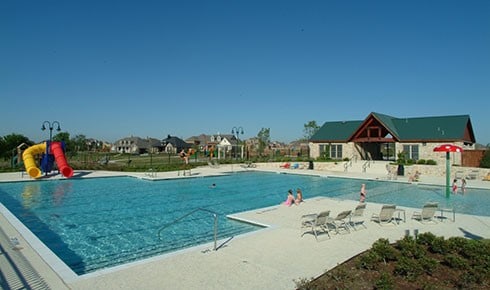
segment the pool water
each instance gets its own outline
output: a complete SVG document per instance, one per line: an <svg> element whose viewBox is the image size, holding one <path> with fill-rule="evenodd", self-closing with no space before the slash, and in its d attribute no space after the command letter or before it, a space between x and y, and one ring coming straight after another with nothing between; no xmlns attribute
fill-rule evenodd
<svg viewBox="0 0 490 290"><path fill-rule="evenodd" d="M366 183L368 202L387 203L419 208L427 201L437 201L442 207L455 207L457 212L479 215L490 215L490 190L469 189L466 195L452 195L449 199L445 198L445 189L441 187L379 181L286 174L246 172L214 177L150 181L128 177L33 181L31 182L0 183L0 202L6 207L77 274L83 274L109 267L213 241L214 218L210 211L218 214L218 239L224 239L256 230L261 227L228 219L225 215L279 204L285 200L288 189L302 188L305 199L320 196L358 200L361 183ZM174 221L201 207L207 211L197 211L179 221Z"/></svg>

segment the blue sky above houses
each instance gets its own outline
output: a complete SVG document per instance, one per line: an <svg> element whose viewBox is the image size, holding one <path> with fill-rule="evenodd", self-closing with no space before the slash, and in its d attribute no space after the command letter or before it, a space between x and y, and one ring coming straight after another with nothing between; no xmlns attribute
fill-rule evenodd
<svg viewBox="0 0 490 290"><path fill-rule="evenodd" d="M40 130L43 120L58 121L72 135L83 134L89 137L111 141L130 136L165 138L168 134L185 138L203 133L230 133L234 126L244 127L243 138L256 136L261 128L270 128L272 140L290 141L303 137L303 125L313 119L320 125L327 121L362 120L373 111L400 118L453 115L470 115L477 143L490 144L488 108L490 101L490 1L484 1L197 1L53 1L3 1L0 5L0 31L2 38L0 49L0 95L2 99L0 137L13 132L23 134L35 141L46 139L48 134Z"/></svg>

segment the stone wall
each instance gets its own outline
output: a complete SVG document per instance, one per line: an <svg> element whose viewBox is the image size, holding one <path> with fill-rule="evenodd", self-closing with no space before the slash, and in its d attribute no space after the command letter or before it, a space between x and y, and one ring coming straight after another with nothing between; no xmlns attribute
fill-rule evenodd
<svg viewBox="0 0 490 290"><path fill-rule="evenodd" d="M396 143L395 148L396 154L403 151L403 145L418 145L419 151L419 159L432 160L436 161L438 165L439 164L445 164L446 160L446 154L443 152L435 152L433 151L436 147L448 143L422 143ZM321 155L319 149L320 145L325 145L329 144L334 145L340 144L343 145L343 158L352 158L355 154L360 160L362 159L359 154L355 148L355 142L343 143L309 143L310 149L310 154L311 158L317 158ZM450 155L450 165L462 165L462 153L458 152L451 152ZM474 150L474 145L464 145L463 142L454 142L453 144L462 147L464 151L469 151Z"/></svg>

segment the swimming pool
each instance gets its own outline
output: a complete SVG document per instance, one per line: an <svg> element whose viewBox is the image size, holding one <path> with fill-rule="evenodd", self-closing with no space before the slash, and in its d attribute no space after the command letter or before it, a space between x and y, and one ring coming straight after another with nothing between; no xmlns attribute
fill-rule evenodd
<svg viewBox="0 0 490 290"><path fill-rule="evenodd" d="M457 212L481 215L490 215L490 191L471 189L466 196L455 195L446 200L443 187L381 181L255 172L245 172L215 177L149 181L129 177L33 181L0 184L0 202L6 207L77 274L83 274L109 267L213 241L214 218L207 211L199 211L174 224L175 220L198 208L203 208L218 214L218 238L223 239L256 230L261 227L228 219L225 215L276 205L284 201L288 188L302 188L305 198L320 196L358 200L360 183L366 183L368 202L388 203L419 208L427 201L437 201L444 207L455 207ZM210 187L215 182L216 187Z"/></svg>

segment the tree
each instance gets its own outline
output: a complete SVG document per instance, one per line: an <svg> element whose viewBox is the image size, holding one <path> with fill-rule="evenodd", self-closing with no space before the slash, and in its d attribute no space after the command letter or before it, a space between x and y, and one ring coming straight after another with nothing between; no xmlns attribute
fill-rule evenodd
<svg viewBox="0 0 490 290"><path fill-rule="evenodd" d="M87 143L87 139L85 135L76 135L75 137L70 140L73 144L72 144L76 149L77 147L77 151L87 151L88 149Z"/></svg>
<svg viewBox="0 0 490 290"><path fill-rule="evenodd" d="M320 128L321 127L317 125L316 121L312 120L305 124L304 125L304 131L303 129L305 140L309 140Z"/></svg>
<svg viewBox="0 0 490 290"><path fill-rule="evenodd" d="M70 139L70 134L67 132L61 132L52 137L54 138L52 140L52 141L63 142L65 143L65 151L68 152L72 152L72 153L76 152L76 147L75 143L71 140Z"/></svg>
<svg viewBox="0 0 490 290"><path fill-rule="evenodd" d="M490 168L490 149L487 149L485 152L483 157L481 161L480 162L480 167L485 168Z"/></svg>
<svg viewBox="0 0 490 290"><path fill-rule="evenodd" d="M269 144L270 140L270 128L262 128L257 135L259 142L259 146L258 151L261 156L264 151L265 147Z"/></svg>
<svg viewBox="0 0 490 290"><path fill-rule="evenodd" d="M35 143L26 137L22 135L13 133L11 134L10 134L0 138L0 156L5 160L9 159L12 155L12 153L14 150L16 155L17 146L22 145L20 144L24 143L29 146L33 145Z"/></svg>

